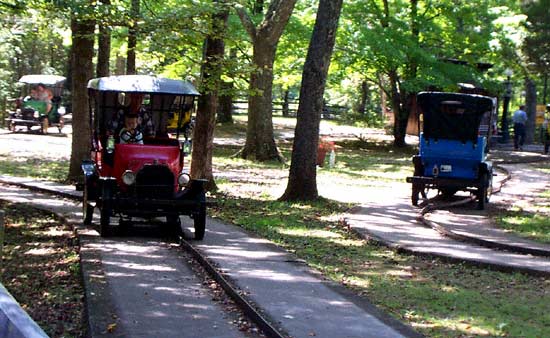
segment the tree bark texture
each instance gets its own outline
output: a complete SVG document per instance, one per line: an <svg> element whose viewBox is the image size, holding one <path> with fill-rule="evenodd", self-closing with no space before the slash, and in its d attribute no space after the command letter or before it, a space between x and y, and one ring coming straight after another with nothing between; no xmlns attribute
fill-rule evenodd
<svg viewBox="0 0 550 338"><path fill-rule="evenodd" d="M223 93L219 97L219 103L217 111L217 122L224 124L233 124L233 119L232 115L233 97L232 93L233 91L233 82L221 82L221 88Z"/></svg>
<svg viewBox="0 0 550 338"><path fill-rule="evenodd" d="M72 144L68 181L74 182L82 180L81 164L84 159L88 159L90 155L90 137L91 133L89 121L89 110L87 90L87 86L88 80L92 78L93 71L94 39L94 33L95 23L92 21L79 21L78 18L73 18L71 22L72 36L71 62L72 66L72 122L73 133Z"/></svg>
<svg viewBox="0 0 550 338"><path fill-rule="evenodd" d="M140 13L140 0L131 0L131 20L130 25L128 29L128 46L127 55L126 74L130 75L132 74L136 74L136 58L137 36L138 30L137 23L139 19Z"/></svg>
<svg viewBox="0 0 550 338"><path fill-rule="evenodd" d="M368 82L365 80L361 82L359 100L356 107L356 113L359 115L363 115L366 113L366 109L369 97L369 91Z"/></svg>
<svg viewBox="0 0 550 338"><path fill-rule="evenodd" d="M316 162L319 137L319 128L323 106L323 99L328 71L333 50L343 0L320 0L316 20L305 63L304 68L300 93L300 100L297 115L297 119L288 184L281 200L314 200L318 198L318 193L316 181Z"/></svg>
<svg viewBox="0 0 550 338"><path fill-rule="evenodd" d="M111 40L111 28L105 23L100 23L99 27L98 42L98 50L96 72L97 77L105 77L110 75L110 62ZM102 0L101 2L106 6L110 5L110 0Z"/></svg>
<svg viewBox="0 0 550 338"><path fill-rule="evenodd" d="M536 112L537 98L536 85L532 78L526 78L525 82L526 102L526 111L528 118L526 125L526 132L525 143L530 144L534 142L535 131L536 125Z"/></svg>
<svg viewBox="0 0 550 338"><path fill-rule="evenodd" d="M285 117L289 117L290 115L290 110L289 106L290 94L288 89L284 91L282 107L282 116Z"/></svg>
<svg viewBox="0 0 550 338"><path fill-rule="evenodd" d="M212 170L213 134L215 126L216 113L218 108L218 92L221 81L222 63L224 55L224 46L223 34L226 28L229 12L224 8L212 16L213 26L213 33L206 38L205 42L203 60L203 65L201 69L201 86L202 94L199 98L195 126L193 134L193 144L191 168L191 177L197 179L208 179L206 189L211 191L217 189ZM220 3L220 1L214 1L214 3Z"/></svg>
<svg viewBox="0 0 550 338"><path fill-rule="evenodd" d="M262 22L256 27L242 7L238 7L237 11L242 23L252 40L253 48L253 54L252 61L255 68L251 75L249 101L247 133L245 146L241 151L241 158L253 158L259 161L276 160L282 161L283 159L276 145L273 134L272 111L272 98L273 66L278 42L294 8L296 0L272 0Z"/></svg>
<svg viewBox="0 0 550 338"><path fill-rule="evenodd" d="M223 81L220 85L221 90L219 94L219 104L217 112L217 122L224 124L230 124L234 123L232 114L233 106L233 99L235 90L234 85L234 81L228 81L230 82ZM239 62L237 59L237 48L232 48L229 53L229 57L228 64L231 64ZM231 66L229 69L226 74L229 78L235 78L236 75Z"/></svg>

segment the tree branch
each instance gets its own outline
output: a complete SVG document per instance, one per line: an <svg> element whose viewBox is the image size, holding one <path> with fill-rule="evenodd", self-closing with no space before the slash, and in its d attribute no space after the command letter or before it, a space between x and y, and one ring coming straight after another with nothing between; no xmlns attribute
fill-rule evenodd
<svg viewBox="0 0 550 338"><path fill-rule="evenodd" d="M255 26L252 20L242 5L237 5L236 4L235 9L245 29L250 36L253 41L255 40L257 33L256 27Z"/></svg>

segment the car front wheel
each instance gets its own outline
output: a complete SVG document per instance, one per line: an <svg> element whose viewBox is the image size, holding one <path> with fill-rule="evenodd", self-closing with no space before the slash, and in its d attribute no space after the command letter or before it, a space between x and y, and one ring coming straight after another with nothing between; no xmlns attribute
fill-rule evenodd
<svg viewBox="0 0 550 338"><path fill-rule="evenodd" d="M89 188L87 183L84 183L83 200L83 223L86 225L90 225L92 221L94 206L89 203Z"/></svg>
<svg viewBox="0 0 550 338"><path fill-rule="evenodd" d="M203 239L205 234L206 220L206 206L203 202L201 204L198 211L194 213L193 217L194 223L194 231L195 229L194 239L198 240L202 240Z"/></svg>
<svg viewBox="0 0 550 338"><path fill-rule="evenodd" d="M101 237L108 237L110 234L110 220L112 213L112 188L107 184L105 184L102 189L102 200L100 212L100 225L99 232Z"/></svg>

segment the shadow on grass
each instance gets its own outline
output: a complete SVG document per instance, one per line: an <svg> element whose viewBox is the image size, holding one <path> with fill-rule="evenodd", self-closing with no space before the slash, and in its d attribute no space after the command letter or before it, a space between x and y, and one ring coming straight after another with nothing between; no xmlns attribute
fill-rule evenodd
<svg viewBox="0 0 550 338"><path fill-rule="evenodd" d="M538 278L492 271L474 267L446 263L439 260L402 255L358 237L336 216L344 211L348 206L328 200L306 203L293 203L218 195L219 205L211 211L217 216L247 229L282 246L334 281L346 285L360 295L368 297L370 301L410 324L423 334L447 337L480 336L544 336L549 319L545 309L550 298L546 290L548 281ZM517 299L525 299L520 305Z"/></svg>

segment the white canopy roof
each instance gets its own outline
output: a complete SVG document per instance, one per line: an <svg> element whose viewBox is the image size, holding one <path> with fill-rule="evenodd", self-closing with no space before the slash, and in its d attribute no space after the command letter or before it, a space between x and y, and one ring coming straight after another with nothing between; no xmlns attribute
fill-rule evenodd
<svg viewBox="0 0 550 338"><path fill-rule="evenodd" d="M56 75L49 75L36 74L32 75L26 75L22 76L19 80L20 83L34 84L55 85L64 82L66 78L62 76Z"/></svg>
<svg viewBox="0 0 550 338"><path fill-rule="evenodd" d="M93 79L88 82L88 88L100 91L134 92L141 93L158 93L182 95L186 95L199 96L200 94L191 83L184 81L164 78L160 78L155 76L143 75L122 75L120 76L112 76Z"/></svg>

